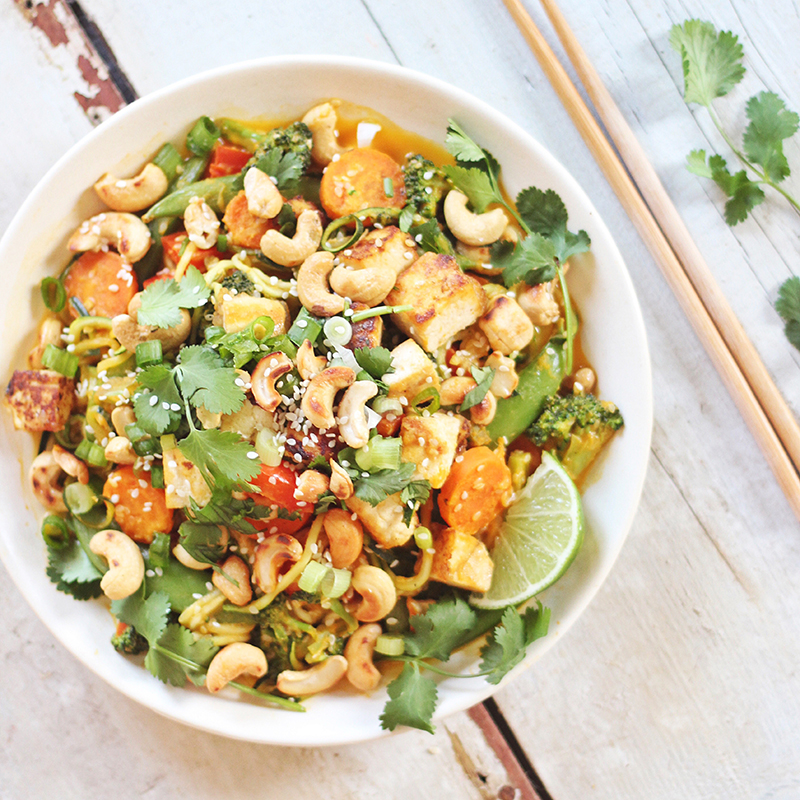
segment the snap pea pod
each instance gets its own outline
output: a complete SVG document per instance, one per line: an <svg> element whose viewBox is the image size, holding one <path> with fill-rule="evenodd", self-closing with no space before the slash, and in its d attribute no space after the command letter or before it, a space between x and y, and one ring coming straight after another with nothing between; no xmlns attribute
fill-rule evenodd
<svg viewBox="0 0 800 800"><path fill-rule="evenodd" d="M181 165L181 169L176 180L169 190L168 194L172 194L177 191L199 181L204 173L208 162L208 156L192 156Z"/></svg>
<svg viewBox="0 0 800 800"><path fill-rule="evenodd" d="M528 428L540 414L548 397L556 393L566 375L565 367L564 341L551 339L537 358L520 372L516 393L510 398L499 400L495 417L486 430L494 441L503 436L509 444Z"/></svg>
<svg viewBox="0 0 800 800"><path fill-rule="evenodd" d="M252 153L256 151L257 146L266 139L267 135L264 131L261 131L250 128L235 120L226 118L216 119L215 122L223 137L232 143L245 149Z"/></svg>
<svg viewBox="0 0 800 800"><path fill-rule="evenodd" d="M192 198L200 197L217 213L222 212L226 206L243 187L243 178L241 174L236 174L198 181L185 186L167 195L148 210L143 217L144 222L149 222L156 218L168 216L183 216Z"/></svg>

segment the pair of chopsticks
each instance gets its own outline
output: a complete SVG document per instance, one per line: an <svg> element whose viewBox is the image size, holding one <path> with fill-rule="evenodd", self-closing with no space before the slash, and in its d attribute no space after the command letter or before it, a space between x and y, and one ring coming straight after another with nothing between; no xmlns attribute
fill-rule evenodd
<svg viewBox="0 0 800 800"><path fill-rule="evenodd" d="M800 520L800 427L727 301L645 153L553 0L540 1L614 145L606 138L600 126L520 0L503 0L506 6L573 121L662 272L729 391L739 411L764 454L795 514Z"/></svg>

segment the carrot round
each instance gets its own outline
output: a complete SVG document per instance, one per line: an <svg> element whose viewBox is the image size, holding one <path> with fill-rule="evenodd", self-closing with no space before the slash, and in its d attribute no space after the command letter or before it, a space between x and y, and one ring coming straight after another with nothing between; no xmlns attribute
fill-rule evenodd
<svg viewBox="0 0 800 800"><path fill-rule="evenodd" d="M144 544L152 543L155 533L170 533L173 522L173 511L166 506L165 490L152 487L149 472L135 473L132 466L124 466L116 469L109 474L103 489L103 495L111 500L115 507L115 519L124 533L137 542Z"/></svg>
<svg viewBox="0 0 800 800"><path fill-rule="evenodd" d="M71 266L63 282L68 298L77 298L90 315L110 317L125 313L130 301L139 288L136 276L130 265L125 262L119 254L111 251L105 252L85 252ZM73 317L81 316L72 303L67 304Z"/></svg>
<svg viewBox="0 0 800 800"><path fill-rule="evenodd" d="M388 155L370 148L361 148L346 152L336 161L329 163L322 178L320 188L320 200L328 216L333 219L352 214L362 209L374 207L402 208L406 201L403 173L399 165Z"/></svg>
<svg viewBox="0 0 800 800"><path fill-rule="evenodd" d="M438 500L440 513L449 526L463 533L475 534L489 523L502 509L502 499L512 486L510 472L502 457L487 447L483 446L467 450L460 461L455 462L440 492Z"/></svg>
<svg viewBox="0 0 800 800"><path fill-rule="evenodd" d="M236 246L250 248L258 248L262 237L267 230L278 228L275 220L266 220L256 216L249 211L247 198L243 189L226 206L223 222L227 229L230 243Z"/></svg>

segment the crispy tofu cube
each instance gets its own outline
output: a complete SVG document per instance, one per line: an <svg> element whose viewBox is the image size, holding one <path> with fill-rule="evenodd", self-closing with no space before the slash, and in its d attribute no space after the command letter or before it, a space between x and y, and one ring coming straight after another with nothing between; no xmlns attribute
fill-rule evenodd
<svg viewBox="0 0 800 800"><path fill-rule="evenodd" d="M485 334L494 350L506 355L521 350L531 342L534 334L533 324L528 316L514 299L504 294L495 297L490 301L488 309L478 322L479 327Z"/></svg>
<svg viewBox="0 0 800 800"><path fill-rule="evenodd" d="M275 322L274 335L285 333L287 329L289 314L286 304L281 301L265 297L258 298L245 294L238 294L234 296L224 296L217 308L217 313L222 326L227 333L235 333L244 330L256 319L261 316L267 316Z"/></svg>
<svg viewBox="0 0 800 800"><path fill-rule="evenodd" d="M493 563L486 547L479 539L451 528L445 528L434 535L434 543L435 553L431 570L431 579L452 586L476 592L485 592L490 588L493 571Z"/></svg>
<svg viewBox="0 0 800 800"><path fill-rule="evenodd" d="M404 397L410 402L423 390L432 386L438 390L440 386L440 380L434 364L418 344L410 338L391 350L394 372L384 375L383 380L389 386L388 397Z"/></svg>
<svg viewBox="0 0 800 800"><path fill-rule="evenodd" d="M395 226L387 226L383 228L371 230L361 237L355 245L339 254L340 263L359 269L373 267L380 267L384 269L391 269L397 276L417 258L416 244L411 236Z"/></svg>
<svg viewBox="0 0 800 800"><path fill-rule="evenodd" d="M452 256L428 252L424 254L399 275L395 286L386 298L386 305L411 305L411 311L392 314L392 319L399 328L412 337L426 350L432 353L458 332L470 326L484 313L487 301L482 287L476 279L463 273Z"/></svg>
<svg viewBox="0 0 800 800"><path fill-rule="evenodd" d="M6 400L11 409L15 428L30 432L59 431L66 425L75 400L75 390L74 381L55 371L54 370L15 370L6 390Z"/></svg>
<svg viewBox="0 0 800 800"><path fill-rule="evenodd" d="M417 517L415 513L409 526L403 521L404 509L399 492L390 496L375 507L370 504L354 496L347 499L346 503L349 509L356 514L363 525L378 544L385 548L391 548L403 545L410 539L417 524Z"/></svg>
<svg viewBox="0 0 800 800"><path fill-rule="evenodd" d="M429 481L434 489L441 488L447 478L460 445L468 435L469 425L462 416L439 411L428 417L407 415L403 417L401 425L402 461L416 464L415 479Z"/></svg>
<svg viewBox="0 0 800 800"><path fill-rule="evenodd" d="M221 416L220 431L232 431L238 433L244 438L252 441L259 430L264 429L273 429L273 414L245 399L240 409L232 414Z"/></svg>
<svg viewBox="0 0 800 800"><path fill-rule="evenodd" d="M198 468L182 454L178 448L173 448L163 453L163 474L166 493L166 506L171 509L189 507L192 499L201 507L207 504L211 498L211 490Z"/></svg>
<svg viewBox="0 0 800 800"><path fill-rule="evenodd" d="M375 348L381 346L384 326L382 316L374 316L352 323L352 336L346 347L353 351L362 348ZM355 302L350 305L354 313L366 310L370 307L365 304L358 302Z"/></svg>

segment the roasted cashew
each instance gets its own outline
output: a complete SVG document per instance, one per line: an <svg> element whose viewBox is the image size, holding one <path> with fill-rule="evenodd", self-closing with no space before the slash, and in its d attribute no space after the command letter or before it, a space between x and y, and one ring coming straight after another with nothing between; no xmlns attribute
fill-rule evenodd
<svg viewBox="0 0 800 800"><path fill-rule="evenodd" d="M329 480L327 476L315 470L306 470L297 477L296 488L294 494L294 498L302 503L311 504L315 504L321 495L327 491L329 486Z"/></svg>
<svg viewBox="0 0 800 800"><path fill-rule="evenodd" d="M152 240L148 227L140 218L130 213L116 212L103 212L82 223L69 239L68 248L71 252L97 251L109 246L114 247L120 255L130 263L138 262L149 250Z"/></svg>
<svg viewBox="0 0 800 800"><path fill-rule="evenodd" d="M215 213L205 201L198 197L192 197L184 213L184 223L189 240L201 249L209 249L216 245L219 231L220 223Z"/></svg>
<svg viewBox="0 0 800 800"><path fill-rule="evenodd" d="M378 637L382 632L381 626L376 623L368 623L359 627L349 638L344 650L344 655L348 664L346 676L351 685L363 692L368 692L376 688L382 676L373 663L373 652Z"/></svg>
<svg viewBox="0 0 800 800"><path fill-rule="evenodd" d="M395 605L397 597L395 586L390 576L380 568L367 565L357 567L353 575L351 585L355 591L361 596L362 600L353 613L356 619L363 622L376 622L386 617Z"/></svg>
<svg viewBox="0 0 800 800"><path fill-rule="evenodd" d="M249 570L245 562L239 556L231 555L220 566L225 575L215 571L212 578L213 585L233 604L237 606L247 605L252 600L252 589ZM237 582L238 586L226 577L227 576Z"/></svg>
<svg viewBox="0 0 800 800"><path fill-rule="evenodd" d="M66 512L67 508L63 500L63 491L61 485L62 469L57 463L52 451L43 451L33 461L30 468L29 475L33 492L36 498L49 512Z"/></svg>
<svg viewBox="0 0 800 800"><path fill-rule="evenodd" d="M248 170L245 175L243 184L249 212L254 216L264 219L272 219L279 214L284 204L284 200L271 177L256 167Z"/></svg>
<svg viewBox="0 0 800 800"><path fill-rule="evenodd" d="M494 394L489 390L481 402L475 405L470 408L470 417L472 422L476 425L485 426L490 424L494 418L497 408L497 400Z"/></svg>
<svg viewBox="0 0 800 800"><path fill-rule="evenodd" d="M211 569L212 565L208 563L199 561L189 554L182 544L178 544L172 549L172 553L179 562L186 567L193 570L200 571Z"/></svg>
<svg viewBox="0 0 800 800"><path fill-rule="evenodd" d="M122 314L115 316L112 320L112 332L115 337L126 350L132 353L136 351L136 346L146 341L160 340L164 352L177 350L188 337L192 328L191 315L186 309L180 309L181 321L175 326L168 328L161 328L154 326L141 325L129 314Z"/></svg>
<svg viewBox="0 0 800 800"><path fill-rule="evenodd" d="M127 465L131 465L136 462L137 456L132 447L130 440L125 436L117 436L110 439L104 450L105 459L113 463Z"/></svg>
<svg viewBox="0 0 800 800"><path fill-rule="evenodd" d="M327 280L328 276L334 268L334 254L324 251L317 251L307 258L300 267L297 274L297 289L298 297L303 306L312 314L319 317L329 317L341 313L345 307L345 301L343 297L330 291Z"/></svg>
<svg viewBox="0 0 800 800"><path fill-rule="evenodd" d="M394 286L397 278L395 271L381 266L377 266L355 269L345 265L339 265L334 268L329 277L331 287L338 294L355 302L360 302L372 308L382 302Z"/></svg>
<svg viewBox="0 0 800 800"><path fill-rule="evenodd" d="M499 208L480 214L475 214L467 209L468 199L466 195L456 190L450 190L444 200L444 214L446 223L455 237L466 244L475 246L491 244L499 239L505 230L508 220L504 211Z"/></svg>
<svg viewBox="0 0 800 800"><path fill-rule="evenodd" d="M136 419L135 414L132 407L126 405L115 407L111 414L111 421L118 436L128 436L125 429L127 425L135 423Z"/></svg>
<svg viewBox="0 0 800 800"><path fill-rule="evenodd" d="M360 522L352 519L350 512L340 508L331 508L325 514L323 520L323 528L328 539L332 566L337 569L343 569L351 566L362 552L363 546L363 530Z"/></svg>
<svg viewBox="0 0 800 800"><path fill-rule="evenodd" d="M587 393L591 391L595 385L596 379L594 371L591 368L585 367L580 369L575 373L573 387L573 393L578 394Z"/></svg>
<svg viewBox="0 0 800 800"><path fill-rule="evenodd" d="M39 329L38 340L37 344L30 352L28 358L29 367L34 370L39 370L43 368L42 356L48 345L52 344L53 346L61 348L62 344L61 336L62 332L62 323L58 318L52 317L47 317L42 322Z"/></svg>
<svg viewBox="0 0 800 800"><path fill-rule="evenodd" d="M169 182L162 169L152 163L147 163L137 176L127 179L119 179L110 173L104 174L94 185L95 192L105 204L114 211L121 212L133 212L140 211L150 206L160 199L167 191Z"/></svg>
<svg viewBox="0 0 800 800"><path fill-rule="evenodd" d="M349 447L360 448L369 444L369 430L365 410L367 402L378 394L378 386L372 381L356 381L345 392L340 402L338 416L340 433Z"/></svg>
<svg viewBox="0 0 800 800"><path fill-rule="evenodd" d="M467 377L455 376L442 381L439 392L440 398L440 402L442 406L460 406L463 402L468 392L475 388L477 384L473 378Z"/></svg>
<svg viewBox="0 0 800 800"><path fill-rule="evenodd" d="M289 238L277 231L271 229L266 231L261 239L260 244L261 251L266 257L283 266L292 267L300 265L317 250L323 233L319 212L307 209L300 214L297 220L296 232L293 238Z"/></svg>
<svg viewBox="0 0 800 800"><path fill-rule="evenodd" d="M491 393L496 397L501 398L507 398L511 396L516 389L519 382L519 377L516 371L516 365L514 360L498 351L493 351L487 358L484 366L496 370L490 388Z"/></svg>
<svg viewBox="0 0 800 800"><path fill-rule="evenodd" d="M291 696L308 696L325 691L333 687L346 674L348 663L344 656L336 655L330 657L306 670L298 671L286 670L280 673L277 678L277 688L282 693Z"/></svg>
<svg viewBox="0 0 800 800"><path fill-rule="evenodd" d="M355 379L355 374L352 368L341 366L327 368L311 380L301 401L301 409L305 416L318 428L323 431L335 426L336 421L333 410L335 396L338 391L351 385Z"/></svg>
<svg viewBox="0 0 800 800"><path fill-rule="evenodd" d="M72 453L66 450L56 443L52 450L52 454L55 461L62 470L68 475L75 478L80 483L86 485L89 480L89 472L86 463L79 459Z"/></svg>
<svg viewBox="0 0 800 800"><path fill-rule="evenodd" d="M144 562L140 549L132 539L120 531L108 529L96 533L88 543L92 552L105 558L108 563L108 569L101 581L101 589L109 599L114 600L126 598L138 590L144 578Z"/></svg>
<svg viewBox="0 0 800 800"><path fill-rule="evenodd" d="M333 495L338 499L345 500L351 497L354 492L354 488L352 480L344 468L340 466L337 462L332 460L330 463L331 467L331 475L329 487Z"/></svg>
<svg viewBox="0 0 800 800"><path fill-rule="evenodd" d="M272 591L278 584L280 577L280 571L286 563L299 561L304 548L294 537L283 533L277 533L267 537L256 549L253 567L253 578L256 584L265 594Z"/></svg>
<svg viewBox="0 0 800 800"><path fill-rule="evenodd" d="M260 407L269 412L275 411L280 404L282 399L275 387L275 383L279 378L292 370L294 365L287 355L281 352L275 352L265 356L259 361L250 378L251 387L254 398Z"/></svg>
<svg viewBox="0 0 800 800"><path fill-rule="evenodd" d="M301 121L308 126L312 134L312 157L319 166L326 166L335 158L348 150L338 144L336 128L337 119L334 107L331 103L327 102L314 107L305 114Z"/></svg>
<svg viewBox="0 0 800 800"><path fill-rule="evenodd" d="M309 380L317 375L325 368L327 361L324 356L315 356L313 346L309 340L305 339L298 349L295 361L298 372L303 380Z"/></svg>
<svg viewBox="0 0 800 800"><path fill-rule="evenodd" d="M212 693L217 693L238 676L245 674L260 678L267 674L267 660L263 650L253 645L241 642L235 642L224 647L214 657L209 664L206 676L206 687Z"/></svg>

